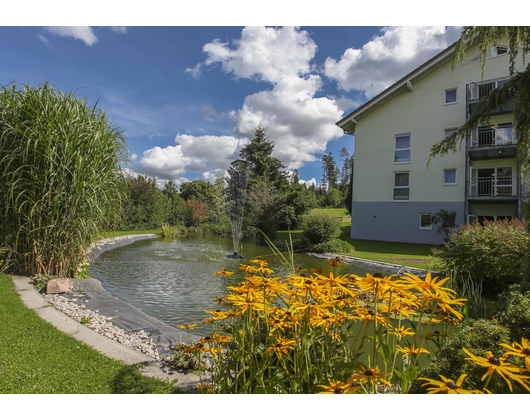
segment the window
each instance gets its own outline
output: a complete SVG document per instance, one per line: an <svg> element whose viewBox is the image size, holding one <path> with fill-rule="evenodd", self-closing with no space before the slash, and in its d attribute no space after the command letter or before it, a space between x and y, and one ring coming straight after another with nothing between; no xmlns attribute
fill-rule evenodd
<svg viewBox="0 0 530 420"><path fill-rule="evenodd" d="M420 214L420 224L419 228L422 230L432 230L432 218L430 213L426 214Z"/></svg>
<svg viewBox="0 0 530 420"><path fill-rule="evenodd" d="M451 134L452 135L455 130L454 128L450 129L445 129L444 132L444 138L448 138Z"/></svg>
<svg viewBox="0 0 530 420"><path fill-rule="evenodd" d="M445 91L445 103L448 104L452 104L457 103L457 89L455 88L453 89L449 89Z"/></svg>
<svg viewBox="0 0 530 420"><path fill-rule="evenodd" d="M456 169L444 169L444 185L457 185Z"/></svg>
<svg viewBox="0 0 530 420"><path fill-rule="evenodd" d="M394 200L401 201L405 201L409 200L409 172L400 172L394 174Z"/></svg>
<svg viewBox="0 0 530 420"><path fill-rule="evenodd" d="M395 158L394 163L410 163L410 135L409 135L404 135L396 136L395 151Z"/></svg>

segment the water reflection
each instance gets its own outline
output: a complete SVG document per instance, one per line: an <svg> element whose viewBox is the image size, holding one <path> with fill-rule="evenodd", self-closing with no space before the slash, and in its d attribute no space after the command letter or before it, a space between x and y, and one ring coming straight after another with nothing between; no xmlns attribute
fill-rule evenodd
<svg viewBox="0 0 530 420"><path fill-rule="evenodd" d="M153 239L140 241L105 253L89 269L89 275L102 281L105 288L115 295L126 300L149 314L175 326L199 322L206 318L205 310L218 309L214 298L225 294L227 286L235 285L243 280L243 273L239 269L239 264L259 256L267 260L271 268L278 273L283 273L283 267L268 247L247 243L241 243L244 260L226 258L232 251L232 239L223 237L202 235L184 235L174 240ZM297 267L310 268L320 267L326 269L327 261L302 254L295 254L295 263ZM348 264L340 270L340 274L350 273L364 275L371 270ZM214 273L224 268L236 274L231 278L217 278ZM210 327L201 325L194 330L200 333L210 333Z"/></svg>

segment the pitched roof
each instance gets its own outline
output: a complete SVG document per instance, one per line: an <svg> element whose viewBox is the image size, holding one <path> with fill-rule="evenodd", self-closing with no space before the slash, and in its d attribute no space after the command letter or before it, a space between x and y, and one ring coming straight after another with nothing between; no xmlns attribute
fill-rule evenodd
<svg viewBox="0 0 530 420"><path fill-rule="evenodd" d="M454 54L456 42L426 62L371 99L336 123L338 126L344 130L345 134L354 134L357 121L377 108L401 92L406 89L413 90L413 85L439 67L452 59Z"/></svg>

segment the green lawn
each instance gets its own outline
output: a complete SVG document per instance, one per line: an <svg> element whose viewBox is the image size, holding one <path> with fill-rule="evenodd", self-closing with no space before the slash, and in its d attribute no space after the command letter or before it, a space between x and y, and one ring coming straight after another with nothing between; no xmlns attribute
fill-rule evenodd
<svg viewBox="0 0 530 420"><path fill-rule="evenodd" d="M1 323L0 346L0 394L16 393L31 394L66 393L86 394L131 393L171 393L180 391L165 383L158 380L144 377L139 373L138 368L106 357L87 345L60 331L42 319L33 311L24 306L15 290L10 276L0 274L0 317Z"/></svg>
<svg viewBox="0 0 530 420"><path fill-rule="evenodd" d="M419 268L423 269L432 270L435 259L432 256L432 249L437 247L430 245L376 241L358 240L350 239L351 219L347 213L347 209L313 209L312 212L324 212L343 219L341 226L342 232L340 239L347 241L355 247L355 253L343 254L365 259ZM278 231L278 239L283 241L288 240L288 231ZM293 238L302 234L302 230L290 231Z"/></svg>

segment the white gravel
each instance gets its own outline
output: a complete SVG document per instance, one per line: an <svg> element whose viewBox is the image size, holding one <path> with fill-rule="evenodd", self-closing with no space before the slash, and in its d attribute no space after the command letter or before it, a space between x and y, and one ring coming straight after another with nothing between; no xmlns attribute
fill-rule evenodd
<svg viewBox="0 0 530 420"><path fill-rule="evenodd" d="M58 310L87 327L104 336L143 353L157 360L161 360L160 355L155 345L147 332L142 330L138 332L126 332L109 321L110 318L99 314L97 310L95 312L87 309L83 302L83 296L65 296L57 294L44 294L43 297Z"/></svg>

